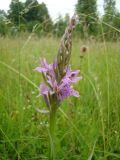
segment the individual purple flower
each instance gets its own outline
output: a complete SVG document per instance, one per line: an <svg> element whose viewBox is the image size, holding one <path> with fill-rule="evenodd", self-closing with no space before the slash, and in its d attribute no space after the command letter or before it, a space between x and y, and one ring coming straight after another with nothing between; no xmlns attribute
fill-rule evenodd
<svg viewBox="0 0 120 160"><path fill-rule="evenodd" d="M79 97L79 92L73 89L71 85L68 83L64 83L66 84L62 83L59 87L58 97L60 101L62 101L66 98L71 96L78 97Z"/></svg>
<svg viewBox="0 0 120 160"><path fill-rule="evenodd" d="M35 71L37 71L41 73L44 72L45 73L49 71L51 67L50 66L47 62L45 58L43 59L41 59L40 64L41 62L41 67L39 67L35 68Z"/></svg>
<svg viewBox="0 0 120 160"><path fill-rule="evenodd" d="M64 81L71 83L69 82L74 83L75 83L80 80L82 79L82 77L78 77L78 75L80 71L81 70L77 70L73 72L71 69L71 65L70 67L69 65L66 71L66 74L63 79L62 81L66 82Z"/></svg>
<svg viewBox="0 0 120 160"><path fill-rule="evenodd" d="M50 76L56 76L54 74L54 70L55 64L54 63L52 64L48 64L45 58L43 58L42 60L41 58L40 65L41 63L41 67L39 67L35 68L35 71L37 71L41 73L44 73L46 76L46 74Z"/></svg>
<svg viewBox="0 0 120 160"><path fill-rule="evenodd" d="M46 103L47 107L49 107L49 96L48 98L49 87L42 82L40 85L40 95L42 95L43 96Z"/></svg>
<svg viewBox="0 0 120 160"><path fill-rule="evenodd" d="M49 89L49 87L42 82L40 85L40 95L48 95Z"/></svg>

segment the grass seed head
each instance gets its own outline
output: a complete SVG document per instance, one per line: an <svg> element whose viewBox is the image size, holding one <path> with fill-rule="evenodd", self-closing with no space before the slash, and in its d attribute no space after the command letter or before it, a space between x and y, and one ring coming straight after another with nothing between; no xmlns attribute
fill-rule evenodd
<svg viewBox="0 0 120 160"><path fill-rule="evenodd" d="M80 57L82 58L87 54L88 48L87 46L83 45L80 50Z"/></svg>

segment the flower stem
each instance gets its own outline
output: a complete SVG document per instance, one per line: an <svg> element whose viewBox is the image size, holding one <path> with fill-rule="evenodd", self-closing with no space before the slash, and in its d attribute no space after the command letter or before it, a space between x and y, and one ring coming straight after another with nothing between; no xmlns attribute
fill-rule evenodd
<svg viewBox="0 0 120 160"><path fill-rule="evenodd" d="M50 120L49 118L50 122L50 128L49 126L50 134L50 144L51 146L50 151L49 160L55 160L55 124L56 110L54 109L50 111Z"/></svg>

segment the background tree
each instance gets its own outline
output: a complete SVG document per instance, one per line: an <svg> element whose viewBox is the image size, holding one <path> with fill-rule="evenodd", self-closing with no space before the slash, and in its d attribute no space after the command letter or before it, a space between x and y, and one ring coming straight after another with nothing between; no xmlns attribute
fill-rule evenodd
<svg viewBox="0 0 120 160"><path fill-rule="evenodd" d="M4 10L0 10L0 36L5 36L7 33L8 29L6 23L6 19L7 15Z"/></svg>
<svg viewBox="0 0 120 160"><path fill-rule="evenodd" d="M118 29L118 24L116 23L120 23L120 18L119 20L120 16L119 18L119 12L117 12L116 7L116 0L104 0L104 9L105 13L104 11L103 21L104 21L108 24L116 28L116 24ZM104 25L104 33L105 37L107 40L111 40L115 38L116 31L110 27L109 27L106 25Z"/></svg>
<svg viewBox="0 0 120 160"><path fill-rule="evenodd" d="M19 1L20 0L12 0L10 6L10 8L8 12L8 18L12 23L12 27L17 27L17 30L20 31L26 31L32 32L34 26L38 25L37 30L36 32L39 33L42 31L45 32L50 32L52 29L52 21L49 15L48 9L47 8L45 4L46 3L43 3L39 4L37 0L26 0L24 3Z"/></svg>
<svg viewBox="0 0 120 160"><path fill-rule="evenodd" d="M113 24L116 29L120 31L120 12L116 10L116 12L113 19ZM119 39L120 41L120 32L119 32L115 30L113 30L114 32L113 33L112 40L118 40Z"/></svg>
<svg viewBox="0 0 120 160"><path fill-rule="evenodd" d="M24 16L27 22L29 22L34 21L38 19L38 8L39 4L37 0L26 0L25 5L25 12Z"/></svg>
<svg viewBox="0 0 120 160"><path fill-rule="evenodd" d="M6 12L4 10L0 10L0 20L5 20L7 16Z"/></svg>
<svg viewBox="0 0 120 160"><path fill-rule="evenodd" d="M12 23L18 26L18 24L19 26L21 22L22 24L24 20L22 16L21 17L21 13L24 9L24 3L23 3L18 0L12 0L10 5L10 9L8 11L8 17L11 21Z"/></svg>
<svg viewBox="0 0 120 160"><path fill-rule="evenodd" d="M41 24L42 31L45 33L52 32L53 27L53 23L48 11L48 10L45 3L41 3L40 5L39 3L38 11L38 15L37 13L38 19L39 24Z"/></svg>
<svg viewBox="0 0 120 160"><path fill-rule="evenodd" d="M111 18L113 17L109 15L114 15L116 11L115 4L116 6L116 0L104 0L104 9L105 13L104 16L106 16L108 18L112 17ZM109 20L110 20L110 19L109 18Z"/></svg>
<svg viewBox="0 0 120 160"><path fill-rule="evenodd" d="M78 0L77 4L76 5L76 11L78 15L81 27L79 27L81 30L83 37L86 38L89 36L87 35L96 35L97 33L97 18L98 20L97 9L96 0Z"/></svg>
<svg viewBox="0 0 120 160"><path fill-rule="evenodd" d="M26 0L25 5L25 10L27 11L24 15L25 19L27 23L28 31L32 31L33 27L37 24L39 24L39 25L38 29L40 30L47 31L51 31L52 25L52 21L49 14L48 10L45 4L46 3L43 3L39 4L37 0Z"/></svg>

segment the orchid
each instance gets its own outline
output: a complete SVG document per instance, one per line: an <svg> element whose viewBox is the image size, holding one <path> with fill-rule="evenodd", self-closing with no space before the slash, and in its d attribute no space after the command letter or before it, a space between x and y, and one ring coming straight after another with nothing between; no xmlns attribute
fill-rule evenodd
<svg viewBox="0 0 120 160"><path fill-rule="evenodd" d="M59 103L63 101L66 98L71 97L69 96L79 97L79 93L75 90L73 88L72 84L77 82L78 81L82 79L82 77L78 77L78 72L79 74L80 70L77 70L73 72L71 69L71 66L68 66L65 73L64 77L62 78L60 82L57 82L56 75L55 71L56 71L57 62L55 61L56 62L52 64L48 64L45 58L41 60L41 67L38 67L34 70L40 72L43 76L45 80L45 82L42 82L40 86L40 96L41 94L44 98L47 105L47 106L51 106L48 103L51 95L52 98L52 95L56 95L56 101Z"/></svg>
<svg viewBox="0 0 120 160"><path fill-rule="evenodd" d="M75 26L76 19L75 14L70 21L70 22L67 28L66 29L61 41L57 57L52 64L48 64L45 58L41 59L40 63L41 65L34 70L42 74L44 81L45 82L41 82L40 87L39 86L40 93L39 95L43 96L49 111L49 124L50 138L51 148L49 158L51 160L55 160L55 122L56 112L58 108L64 99L65 99L72 96L77 97L79 97L79 92L77 91L73 88L73 84L77 82L82 79L82 77L78 75L80 71L81 70L72 71L70 64L69 66L70 55L71 57L72 41L72 33L75 27Z"/></svg>

